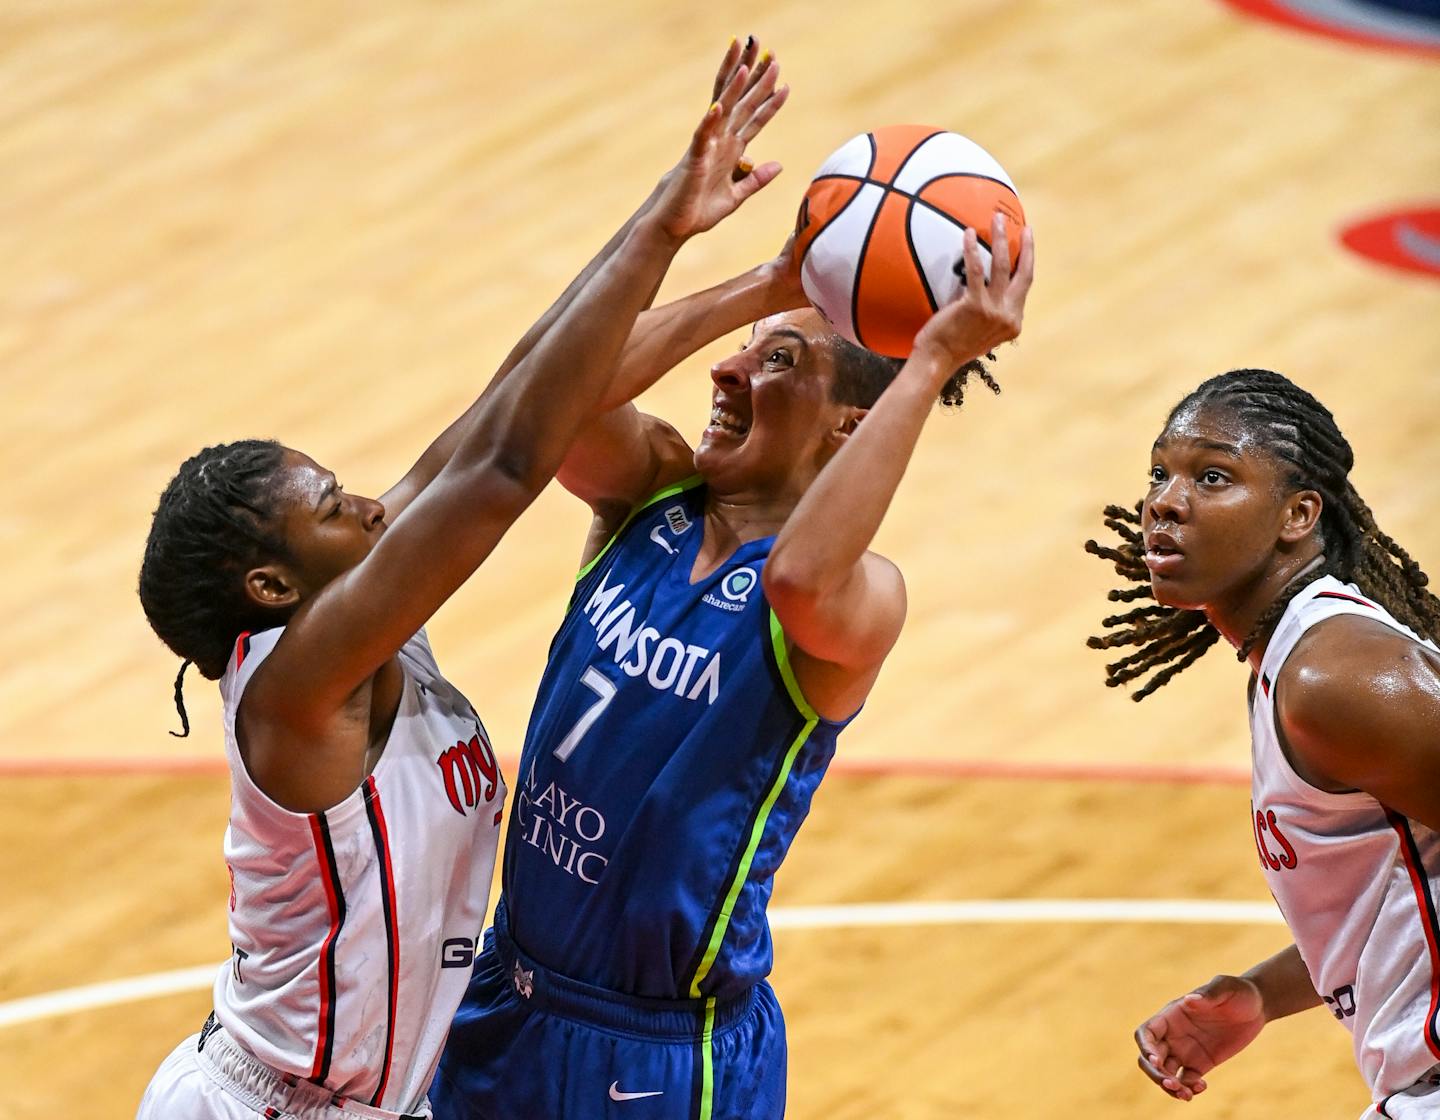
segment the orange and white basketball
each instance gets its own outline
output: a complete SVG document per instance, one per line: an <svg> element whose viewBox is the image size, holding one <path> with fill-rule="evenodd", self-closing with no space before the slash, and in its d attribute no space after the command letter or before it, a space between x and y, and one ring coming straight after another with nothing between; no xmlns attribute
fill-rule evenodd
<svg viewBox="0 0 1440 1120"><path fill-rule="evenodd" d="M871 350L894 357L908 357L916 333L936 309L955 297L963 284L963 235L966 228L976 228L987 278L990 270L990 228L995 210L1005 213L1012 269L1018 254L1024 215L1012 180L991 154L966 137L934 127L903 124L858 135L837 149L818 170L800 206L795 247L806 295L839 334Z"/></svg>

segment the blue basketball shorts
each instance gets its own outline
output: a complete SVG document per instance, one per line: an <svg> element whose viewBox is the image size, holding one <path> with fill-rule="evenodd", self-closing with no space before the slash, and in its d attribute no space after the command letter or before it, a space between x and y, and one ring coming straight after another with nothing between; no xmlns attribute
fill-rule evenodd
<svg viewBox="0 0 1440 1120"><path fill-rule="evenodd" d="M516 949L502 929L488 931L468 988L452 1027L430 1094L435 1120L769 1120L784 1117L787 1054L783 1019L772 988L764 981L732 1000L646 1001L582 984L543 968Z"/></svg>

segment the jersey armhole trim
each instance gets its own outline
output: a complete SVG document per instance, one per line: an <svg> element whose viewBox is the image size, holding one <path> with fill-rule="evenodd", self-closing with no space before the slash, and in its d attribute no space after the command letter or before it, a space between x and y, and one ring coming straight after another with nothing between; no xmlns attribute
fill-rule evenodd
<svg viewBox="0 0 1440 1120"><path fill-rule="evenodd" d="M585 578L609 551L635 518L646 509L663 500L676 494L693 489L702 484L703 480L700 475L695 474L664 488L637 504L630 512L602 548L575 576L576 584Z"/></svg>
<svg viewBox="0 0 1440 1120"><path fill-rule="evenodd" d="M756 813L745 846L729 883L704 953L691 981L689 992L691 998L703 998L702 987L720 953L740 892L747 880L772 810L787 783L797 757L821 719L806 701L795 682L785 649L783 630L771 609L770 624L772 647L789 696L804 721L788 747L776 775Z"/></svg>
<svg viewBox="0 0 1440 1120"><path fill-rule="evenodd" d="M821 718L804 696L795 677L788 653L783 628L772 607L769 612L769 623L771 640L775 661L791 701L806 721L820 722Z"/></svg>

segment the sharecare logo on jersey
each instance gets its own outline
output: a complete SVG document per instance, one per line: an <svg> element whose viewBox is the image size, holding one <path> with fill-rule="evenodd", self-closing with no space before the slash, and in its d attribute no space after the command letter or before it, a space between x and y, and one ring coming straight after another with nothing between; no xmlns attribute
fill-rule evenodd
<svg viewBox="0 0 1440 1120"><path fill-rule="evenodd" d="M487 803L493 800L497 791L499 774L498 765L488 742L483 735L478 733L467 741L462 741L440 753L436 760L441 771L446 792L452 807L464 817L467 808L476 808L482 800Z"/></svg>
<svg viewBox="0 0 1440 1120"><path fill-rule="evenodd" d="M631 677L644 678L651 687L690 700L704 697L708 705L715 702L720 692L720 653L660 633L645 620L637 620L635 608L623 597L624 584L608 585L603 575L601 582L584 607L584 612L596 629L598 649L611 653L616 664Z"/></svg>
<svg viewBox="0 0 1440 1120"><path fill-rule="evenodd" d="M719 598L708 592L702 598L706 604L732 612L743 612L751 594L759 584L759 579L754 569L747 567L740 567L726 574L719 587L725 599Z"/></svg>

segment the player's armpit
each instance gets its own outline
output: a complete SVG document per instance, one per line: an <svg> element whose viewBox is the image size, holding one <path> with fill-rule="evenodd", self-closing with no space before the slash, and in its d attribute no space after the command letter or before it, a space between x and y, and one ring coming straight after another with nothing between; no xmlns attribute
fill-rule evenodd
<svg viewBox="0 0 1440 1120"><path fill-rule="evenodd" d="M1375 621L1347 616L1318 625L1298 643L1276 683L1277 720L1298 766L1337 787L1364 790L1386 805L1434 829L1440 829L1440 655Z"/></svg>

